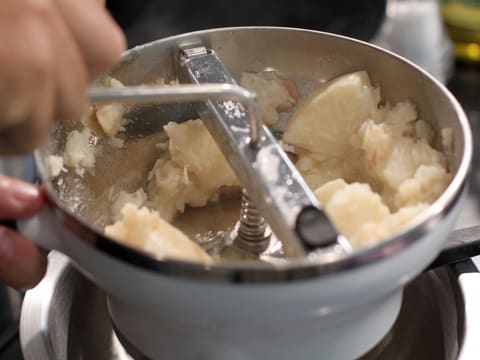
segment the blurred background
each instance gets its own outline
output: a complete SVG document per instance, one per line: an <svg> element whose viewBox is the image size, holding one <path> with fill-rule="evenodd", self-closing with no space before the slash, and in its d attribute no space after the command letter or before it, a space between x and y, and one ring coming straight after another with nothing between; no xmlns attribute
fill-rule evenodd
<svg viewBox="0 0 480 360"><path fill-rule="evenodd" d="M188 1L171 2L152 0L125 1L121 0L107 0L107 5L115 18L126 33L129 47L171 35L202 29L229 26L262 25L297 27L325 31L348 36L380 45L410 59L431 72L444 82L453 74L456 59L471 64L480 63L480 0L370 0L358 1L350 0L320 1L298 0L292 3L282 3L272 0L255 1L249 0L227 2L218 0Z"/></svg>
<svg viewBox="0 0 480 360"><path fill-rule="evenodd" d="M126 33L129 48L140 44L171 35L202 29L228 26L261 25L296 27L332 32L377 44L410 59L430 72L449 87L465 108L475 134L480 134L480 0L351 0L321 1L296 0L292 3L269 0L222 1L218 0L188 1L134 0L108 0L107 5L114 17ZM22 360L18 337L18 320L23 294L0 285L0 360ZM33 166L31 158L2 158L0 162L0 173L31 180ZM457 227L474 225L480 208L478 201L467 205ZM472 191L480 192L480 170L472 174ZM474 164L480 164L480 160L476 154ZM478 148L479 139L475 139L475 147Z"/></svg>
<svg viewBox="0 0 480 360"><path fill-rule="evenodd" d="M295 27L299 27L333 32L366 40L370 39L378 28L385 14L386 0L371 0L357 1L347 0L325 1L296 0L292 2L280 2L273 0L240 0L228 1L214 0L192 1L174 1L140 0L134 1L108 0L107 5L121 26L125 29L130 47L149 41L174 34L215 27L251 25L265 25Z"/></svg>

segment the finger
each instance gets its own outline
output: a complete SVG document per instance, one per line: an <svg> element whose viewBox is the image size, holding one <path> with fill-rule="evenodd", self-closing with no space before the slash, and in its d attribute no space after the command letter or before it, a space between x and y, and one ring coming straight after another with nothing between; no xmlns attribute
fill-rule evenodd
<svg viewBox="0 0 480 360"><path fill-rule="evenodd" d="M75 39L86 62L91 80L108 69L116 63L123 52L126 48L126 41L123 33L105 8L104 4L96 0L73 1L69 0L56 0L57 4Z"/></svg>
<svg viewBox="0 0 480 360"><path fill-rule="evenodd" d="M9 286L19 289L31 288L39 282L45 273L47 262L46 255L30 241L12 230L0 226L0 282L6 283Z"/></svg>
<svg viewBox="0 0 480 360"><path fill-rule="evenodd" d="M56 82L57 86L56 97L56 120L78 119L87 107L87 97L86 90L88 82L88 72L81 52L73 36L67 23L63 18L61 13L57 8L53 8L50 20L51 28L51 34L53 41L56 46L55 50L56 62Z"/></svg>
<svg viewBox="0 0 480 360"><path fill-rule="evenodd" d="M43 203L44 198L42 192L39 187L14 179L1 175L0 176L0 220L12 220L30 216L39 210Z"/></svg>
<svg viewBox="0 0 480 360"><path fill-rule="evenodd" d="M53 47L51 43L49 25L37 16L17 8L15 1L7 1L3 4L5 13L0 12L0 31L2 38L0 45L0 63L2 67L0 74L0 138L0 153L5 154L29 152L39 145L45 138L53 118L54 87L53 80Z"/></svg>

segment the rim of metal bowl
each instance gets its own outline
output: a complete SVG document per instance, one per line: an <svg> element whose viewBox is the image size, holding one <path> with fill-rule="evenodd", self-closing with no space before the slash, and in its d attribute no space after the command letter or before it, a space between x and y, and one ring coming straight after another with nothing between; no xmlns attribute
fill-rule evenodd
<svg viewBox="0 0 480 360"><path fill-rule="evenodd" d="M472 135L468 120L460 104L444 85L417 65L389 51L363 41L339 35L319 31L293 28L261 26L251 26L247 27L233 27L204 30L172 36L147 43L129 50L124 55L140 51L144 47L157 43L194 35L207 35L218 31L261 30L278 30L306 32L346 40L385 54L403 62L413 68L438 87L447 98L456 114L463 136L463 155L456 172L448 187L440 197L401 231L376 244L359 249L348 255L330 262L319 262L307 257L288 261L280 266L259 262L243 261L206 265L170 259L158 260L143 251L129 246L105 236L78 215L74 213L58 200L54 190L49 183L41 153L38 149L34 155L39 174L54 212L70 230L87 243L104 254L139 268L168 276L204 281L236 283L271 283L310 279L354 269L380 261L395 255L418 241L426 234L433 230L461 197L466 184L472 157Z"/></svg>

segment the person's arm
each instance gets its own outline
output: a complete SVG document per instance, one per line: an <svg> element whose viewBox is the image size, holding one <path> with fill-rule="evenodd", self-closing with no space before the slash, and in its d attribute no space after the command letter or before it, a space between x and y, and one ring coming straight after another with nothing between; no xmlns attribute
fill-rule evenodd
<svg viewBox="0 0 480 360"><path fill-rule="evenodd" d="M26 153L32 151L44 141L53 122L68 119L78 119L87 106L86 92L88 83L115 63L125 49L125 37L107 12L102 0L3 0L0 15L0 155ZM30 287L40 280L45 270L45 255L24 237L4 227L0 227L0 281L17 288ZM43 202L43 195L39 188L0 175L0 220L12 220L31 215L40 208Z"/></svg>

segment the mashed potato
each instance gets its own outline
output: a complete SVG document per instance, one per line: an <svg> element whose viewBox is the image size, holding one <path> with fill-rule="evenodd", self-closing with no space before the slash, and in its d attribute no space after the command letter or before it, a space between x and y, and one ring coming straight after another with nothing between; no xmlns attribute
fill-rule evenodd
<svg viewBox="0 0 480 360"><path fill-rule="evenodd" d="M46 158L46 166L48 173L51 178L54 178L60 175L61 172L65 172L66 170L64 167L64 160L62 156L55 155L51 155Z"/></svg>
<svg viewBox="0 0 480 360"><path fill-rule="evenodd" d="M241 78L240 85L251 91L255 92L262 111L262 119L265 124L272 125L278 121L279 117L279 112L288 111L292 109L296 101L297 95L295 86L288 82L279 78L279 77L275 71L265 71L258 73L253 73L243 72Z"/></svg>
<svg viewBox="0 0 480 360"><path fill-rule="evenodd" d="M284 140L294 146L298 154L297 167L312 188L337 229L357 248L372 243L396 232L441 195L451 180L445 155L432 147L436 134L427 122L419 118L414 105L408 101L380 106L380 90L372 86L366 72L356 72L333 80L313 92L299 107L288 123ZM451 134L447 130L442 133Z"/></svg>
<svg viewBox="0 0 480 360"><path fill-rule="evenodd" d="M165 219L171 220L177 212L183 212L186 205L199 207L204 205L224 186L239 186L238 180L212 137L201 120L192 120L180 124L171 122L164 128L169 140L169 157L162 157L156 163L149 177L148 193L149 199L153 205Z"/></svg>
<svg viewBox="0 0 480 360"><path fill-rule="evenodd" d="M286 126L283 139L284 145L295 153L295 165L312 189L336 228L357 248L377 242L400 230L441 195L451 180L446 157L453 152L453 134L451 129L443 129L437 134L429 123L419 117L414 104L409 101L381 104L380 89L372 85L367 72L361 71L339 77L322 85L305 98L293 113ZM197 119L181 123L172 122L164 127L168 142L159 146L164 149L149 174L145 187L129 193L122 191L111 197L111 216L115 224L105 228L106 234L130 245L137 246L159 258L173 258L208 263L212 260L202 249L177 229L168 224L179 213L183 212L186 206L202 207L217 196L223 187L240 187L239 182L217 145L201 121ZM292 110L297 99L295 86L279 78L275 72L243 73L240 84L256 92L263 112L263 121L269 125L276 124L280 112ZM94 154L87 144L89 129L69 134L64 160L66 165L77 169L93 167L95 162ZM98 108L86 125L95 127L111 140L124 128L123 107L113 104ZM123 86L112 78L108 86ZM442 144L442 152L434 148L433 144Z"/></svg>
<svg viewBox="0 0 480 360"><path fill-rule="evenodd" d="M123 190L115 194L111 198L111 203L110 212L112 221L116 222L121 220L123 216L122 214L122 210L126 204L133 204L139 208L147 201L147 196L143 189L141 188L132 193L127 192Z"/></svg>
<svg viewBox="0 0 480 360"><path fill-rule="evenodd" d="M85 169L93 170L95 165L95 159L96 151L95 147L90 144L91 133L89 128L85 128L81 131L74 130L68 134L65 146L65 151L63 156L64 164L69 167L73 168L79 176L83 176Z"/></svg>
<svg viewBox="0 0 480 360"><path fill-rule="evenodd" d="M160 217L158 213L145 208L139 208L133 204L126 204L122 210L122 220L117 222L105 228L105 234L126 244L143 250L151 254L160 259L175 259L210 264L212 261L210 257L201 247L191 240L178 229L174 227Z"/></svg>
<svg viewBox="0 0 480 360"><path fill-rule="evenodd" d="M106 137L116 139L110 144L113 146L120 147L123 145L115 136L120 132L125 130L124 126L125 126L127 122L123 116L127 108L121 103L110 103L93 106L90 112L83 120L86 125L94 131L94 133L102 137ZM120 88L125 86L121 82L116 79L107 76L103 83L104 86L114 88Z"/></svg>

